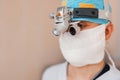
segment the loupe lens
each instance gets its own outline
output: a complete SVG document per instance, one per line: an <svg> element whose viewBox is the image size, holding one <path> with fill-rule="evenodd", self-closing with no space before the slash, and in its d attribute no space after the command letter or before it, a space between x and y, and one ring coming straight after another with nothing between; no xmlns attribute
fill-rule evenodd
<svg viewBox="0 0 120 80"><path fill-rule="evenodd" d="M69 31L71 34L72 35L76 35L76 31L74 27L70 27Z"/></svg>
<svg viewBox="0 0 120 80"><path fill-rule="evenodd" d="M60 34L60 33L56 28L55 30L54 28L53 33L55 36L59 36Z"/></svg>

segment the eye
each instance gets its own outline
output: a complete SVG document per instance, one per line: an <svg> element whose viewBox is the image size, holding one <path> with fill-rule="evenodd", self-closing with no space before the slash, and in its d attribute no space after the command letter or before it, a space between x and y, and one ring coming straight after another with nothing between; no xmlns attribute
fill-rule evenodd
<svg viewBox="0 0 120 80"><path fill-rule="evenodd" d="M85 26L85 24L81 23L76 24L81 28L84 28Z"/></svg>

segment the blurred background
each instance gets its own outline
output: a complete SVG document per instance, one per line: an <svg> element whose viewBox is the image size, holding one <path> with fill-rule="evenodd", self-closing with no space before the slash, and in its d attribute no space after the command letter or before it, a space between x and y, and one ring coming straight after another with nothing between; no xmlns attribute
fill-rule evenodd
<svg viewBox="0 0 120 80"><path fill-rule="evenodd" d="M48 0L0 0L0 80L41 80L41 77L43 72L48 66L59 63L64 61L64 60L59 49L58 40L58 38L53 36L51 32L54 26L53 21L48 17L49 13L54 12L55 12L57 7L61 4L61 0L52 0L54 1ZM111 4L113 9L113 22L115 26L115 30L109 42L110 47L109 48L112 56L118 68L120 68L120 62L119 64L120 58L120 39L119 35L120 29L119 24L120 16L117 14L120 14L120 9L118 9L118 6L120 2L119 0L111 0Z"/></svg>

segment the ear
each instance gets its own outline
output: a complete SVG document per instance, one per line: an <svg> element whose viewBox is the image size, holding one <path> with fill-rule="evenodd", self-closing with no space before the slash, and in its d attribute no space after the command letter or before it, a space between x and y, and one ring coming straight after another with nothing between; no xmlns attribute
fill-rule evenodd
<svg viewBox="0 0 120 80"><path fill-rule="evenodd" d="M111 37L113 30L114 32L114 27L112 23L110 22L106 27L105 32L106 40L107 40Z"/></svg>

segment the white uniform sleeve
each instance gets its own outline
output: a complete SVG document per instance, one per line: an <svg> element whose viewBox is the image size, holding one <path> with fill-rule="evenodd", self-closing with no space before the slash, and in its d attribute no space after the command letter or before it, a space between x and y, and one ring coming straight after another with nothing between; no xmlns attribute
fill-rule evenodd
<svg viewBox="0 0 120 80"><path fill-rule="evenodd" d="M46 69L44 73L43 72L42 80L49 80L50 75L51 71L50 73L49 69Z"/></svg>
<svg viewBox="0 0 120 80"><path fill-rule="evenodd" d="M56 76L56 69L54 69L51 67L49 68L47 68L43 74L42 79L43 80L55 80Z"/></svg>
<svg viewBox="0 0 120 80"><path fill-rule="evenodd" d="M46 69L43 74L42 79L43 80L65 80L66 74L66 67L67 63L66 62L64 63L52 66Z"/></svg>

